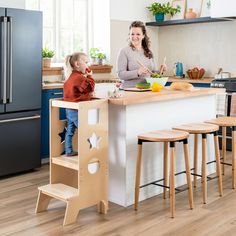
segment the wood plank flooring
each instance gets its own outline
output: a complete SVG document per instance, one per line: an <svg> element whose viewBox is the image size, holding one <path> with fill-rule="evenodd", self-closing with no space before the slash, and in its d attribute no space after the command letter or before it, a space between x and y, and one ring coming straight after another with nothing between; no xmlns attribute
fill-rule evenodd
<svg viewBox="0 0 236 236"><path fill-rule="evenodd" d="M54 200L50 203L48 211L36 215L34 212L38 193L37 187L48 183L49 175L49 168L46 164L36 171L8 178L0 179L0 235L19 235L25 236L48 235L52 236L63 235L96 236L152 236L164 235L165 236L201 236L236 235L236 190L231 190L231 167L226 167L227 172L223 179L223 186L224 196L219 198L217 186L217 178L208 182L208 204L202 205L201 185L198 180L198 186L194 191L194 197L195 209L189 210L187 191L176 194L176 218L171 220L169 210L169 200L163 200L161 195L151 198L140 203L139 209L136 213L132 207L124 208L112 203L109 204L109 210L107 215L101 215L96 212L96 207L91 207L80 212L76 223L65 227L62 226L64 216L65 206L62 202Z"/></svg>

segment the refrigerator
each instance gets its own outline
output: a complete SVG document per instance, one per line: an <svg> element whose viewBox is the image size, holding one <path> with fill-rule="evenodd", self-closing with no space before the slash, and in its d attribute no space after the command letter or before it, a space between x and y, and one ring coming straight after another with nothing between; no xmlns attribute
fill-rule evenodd
<svg viewBox="0 0 236 236"><path fill-rule="evenodd" d="M38 11L31 11L20 9L0 8L0 177L25 171L33 169L40 166L41 162L40 153L41 123L41 99L42 77L42 13Z"/></svg>

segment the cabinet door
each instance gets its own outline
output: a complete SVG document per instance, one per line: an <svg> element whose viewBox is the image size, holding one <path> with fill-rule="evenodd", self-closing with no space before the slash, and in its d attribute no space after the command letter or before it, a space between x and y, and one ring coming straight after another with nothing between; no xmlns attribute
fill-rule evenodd
<svg viewBox="0 0 236 236"><path fill-rule="evenodd" d="M42 132L41 139L41 158L48 158L49 156L49 100L55 98L62 98L63 96L63 89L51 89L49 90L43 90L42 95L42 113L41 134ZM65 112L63 109L60 113L60 119L65 119Z"/></svg>
<svg viewBox="0 0 236 236"><path fill-rule="evenodd" d="M234 0L226 0L228 1L224 3L222 0L213 0L215 1L211 1L211 17L231 17L236 16L236 1Z"/></svg>

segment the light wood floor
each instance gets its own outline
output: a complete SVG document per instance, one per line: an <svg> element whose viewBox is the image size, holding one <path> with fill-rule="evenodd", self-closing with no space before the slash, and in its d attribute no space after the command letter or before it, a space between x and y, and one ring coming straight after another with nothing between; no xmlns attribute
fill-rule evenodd
<svg viewBox="0 0 236 236"><path fill-rule="evenodd" d="M48 183L48 165L44 165L42 168L33 172L16 176L10 178L0 179L0 235L20 235L24 236L51 235L108 236L131 236L135 235L138 236L145 235L149 236L168 235L194 236L204 235L209 236L228 235L236 235L236 190L231 189L230 167L226 167L227 171L223 178L224 196L219 198L217 188L217 179L208 182L208 203L203 206L200 185L194 190L195 209L189 210L187 199L187 190L176 195L176 218L172 220L169 216L169 205L168 200L163 200L161 195L147 200L140 203L139 212L134 212L133 206L126 208L110 203L109 207L109 211L107 215L101 215L96 212L96 208L92 207L81 211L76 224L71 225L64 227L62 226L65 208L64 203L57 201L52 201L47 212L42 213L35 215L34 211L38 192L37 187Z"/></svg>

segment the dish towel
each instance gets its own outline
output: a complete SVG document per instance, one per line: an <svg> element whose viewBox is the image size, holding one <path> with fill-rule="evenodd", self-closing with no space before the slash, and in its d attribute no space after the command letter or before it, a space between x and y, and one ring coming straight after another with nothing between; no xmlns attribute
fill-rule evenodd
<svg viewBox="0 0 236 236"><path fill-rule="evenodd" d="M236 93L232 93L231 102L230 112L230 116L232 116L236 117Z"/></svg>
<svg viewBox="0 0 236 236"><path fill-rule="evenodd" d="M227 104L226 93L219 93L221 94L217 94L216 99L216 113L217 117L222 116L227 116ZM234 104L236 105L236 103ZM234 107L236 108L236 106Z"/></svg>

